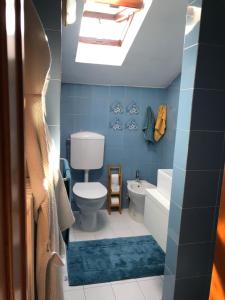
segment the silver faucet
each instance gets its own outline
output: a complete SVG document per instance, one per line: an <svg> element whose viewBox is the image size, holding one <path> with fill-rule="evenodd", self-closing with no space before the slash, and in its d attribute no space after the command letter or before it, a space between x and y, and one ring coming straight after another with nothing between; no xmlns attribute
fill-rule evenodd
<svg viewBox="0 0 225 300"><path fill-rule="evenodd" d="M140 182L140 171L138 170L136 170L136 181L139 182Z"/></svg>

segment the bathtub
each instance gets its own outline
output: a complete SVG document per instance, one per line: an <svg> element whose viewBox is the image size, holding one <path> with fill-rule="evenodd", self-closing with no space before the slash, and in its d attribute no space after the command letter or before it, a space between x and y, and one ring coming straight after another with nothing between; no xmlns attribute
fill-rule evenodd
<svg viewBox="0 0 225 300"><path fill-rule="evenodd" d="M171 169L160 169L158 170L157 179L157 188L158 190L164 197L169 198L170 198L171 193L172 181L173 170Z"/></svg>
<svg viewBox="0 0 225 300"><path fill-rule="evenodd" d="M172 176L173 172L169 169L164 169L166 170L160 169L162 170L158 170L157 189L146 189L145 194L144 223L154 238L163 250L166 253L166 248L168 228L171 192L172 180Z"/></svg>
<svg viewBox="0 0 225 300"><path fill-rule="evenodd" d="M157 187L148 182L144 180L137 181L135 180L128 180L127 182L127 186L128 194L130 199L129 212L130 216L136 221L142 223L144 222L144 218L145 198L145 193L146 189L150 189L155 188Z"/></svg>

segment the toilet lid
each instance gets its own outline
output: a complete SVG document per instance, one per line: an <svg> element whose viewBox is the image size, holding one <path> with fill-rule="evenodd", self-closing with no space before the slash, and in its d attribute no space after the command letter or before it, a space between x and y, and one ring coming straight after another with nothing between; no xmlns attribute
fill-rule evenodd
<svg viewBox="0 0 225 300"><path fill-rule="evenodd" d="M74 194L78 196L78 197L90 199L96 199L101 198L107 195L107 190L105 187L105 186L98 182L83 182L81 183L76 183L73 188L73 190Z"/></svg>

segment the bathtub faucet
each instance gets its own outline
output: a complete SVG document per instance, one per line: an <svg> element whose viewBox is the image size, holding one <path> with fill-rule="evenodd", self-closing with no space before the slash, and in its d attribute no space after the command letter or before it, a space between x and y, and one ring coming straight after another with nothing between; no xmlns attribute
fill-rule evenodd
<svg viewBox="0 0 225 300"><path fill-rule="evenodd" d="M140 171L138 170L136 170L136 181L139 182L140 182Z"/></svg>

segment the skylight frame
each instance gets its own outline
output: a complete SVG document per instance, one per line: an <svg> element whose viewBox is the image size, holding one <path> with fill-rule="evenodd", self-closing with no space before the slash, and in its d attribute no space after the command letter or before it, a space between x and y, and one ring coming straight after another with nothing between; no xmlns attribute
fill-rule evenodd
<svg viewBox="0 0 225 300"><path fill-rule="evenodd" d="M153 0L144 0L143 5L143 9L140 10L134 15L128 31L121 46L122 47L117 47L108 45L94 44L86 44L78 42L78 47L76 53L76 57L75 59L76 63L89 64L95 64L109 66L122 66L125 59L129 50L135 39L138 32L141 27L144 20L152 4Z"/></svg>
<svg viewBox="0 0 225 300"><path fill-rule="evenodd" d="M119 11L115 14L84 9L79 38L79 42L88 44L105 45L112 46L121 47L133 18L135 11L135 9L126 8L122 7L118 7ZM85 34L81 32L86 30L83 28L88 25L88 19L91 24L91 18L94 27L94 20L100 23L103 22L103 24L98 26L100 31L101 25L103 29L105 25L110 26L110 21L112 27L114 26L116 31L117 30L116 26L120 27L115 24L122 24L121 28L119 32L120 37L119 39L115 39L111 37L109 32L108 37L101 38L97 36L99 34L94 35L90 31L90 34L85 36Z"/></svg>

